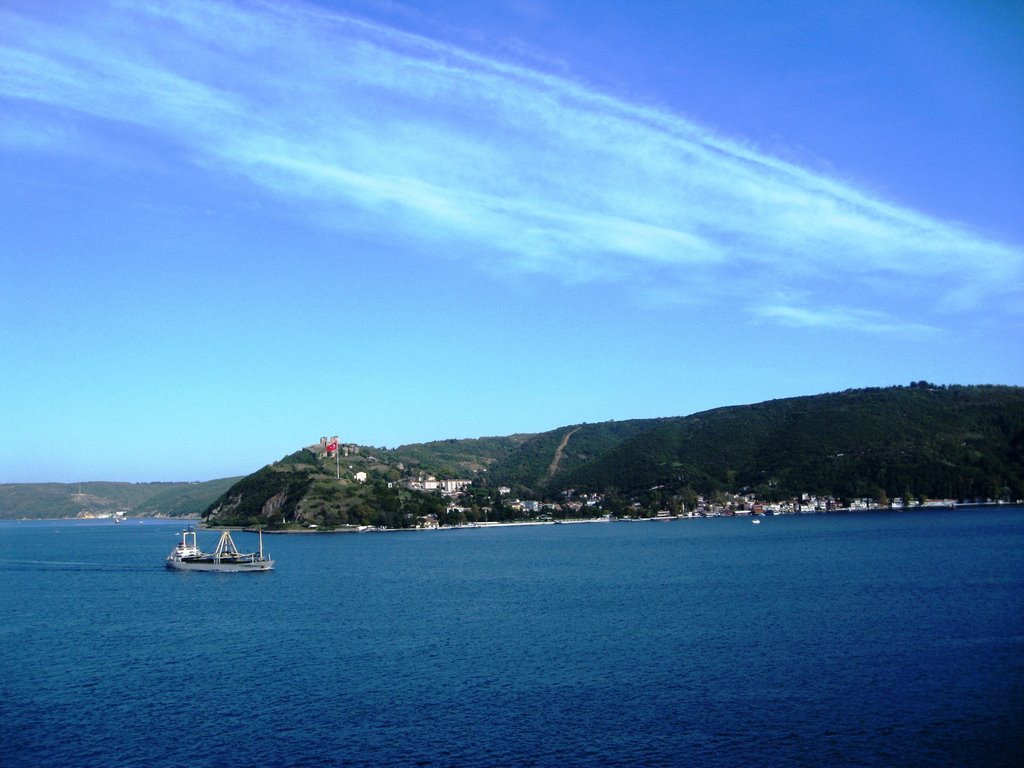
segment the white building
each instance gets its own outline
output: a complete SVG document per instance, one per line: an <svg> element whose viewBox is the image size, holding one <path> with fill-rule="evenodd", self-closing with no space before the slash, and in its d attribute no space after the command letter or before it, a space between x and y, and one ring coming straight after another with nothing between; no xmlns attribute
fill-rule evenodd
<svg viewBox="0 0 1024 768"><path fill-rule="evenodd" d="M455 480L444 480L440 481L440 488L444 494L452 494L460 492L470 485L472 481L468 480L457 479Z"/></svg>

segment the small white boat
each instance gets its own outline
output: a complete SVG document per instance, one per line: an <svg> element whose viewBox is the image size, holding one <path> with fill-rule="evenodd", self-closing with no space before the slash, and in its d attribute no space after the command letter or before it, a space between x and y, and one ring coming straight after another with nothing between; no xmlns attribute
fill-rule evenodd
<svg viewBox="0 0 1024 768"><path fill-rule="evenodd" d="M228 531L223 531L213 554L203 553L197 546L195 527L190 526L181 533L181 540L166 558L166 568L174 570L225 572L267 571L274 569L274 561L263 553L262 530L259 534L259 552L247 553L239 552Z"/></svg>
<svg viewBox="0 0 1024 768"><path fill-rule="evenodd" d="M754 518L752 521L753 524L760 524L761 522L762 521L758 518Z"/></svg>

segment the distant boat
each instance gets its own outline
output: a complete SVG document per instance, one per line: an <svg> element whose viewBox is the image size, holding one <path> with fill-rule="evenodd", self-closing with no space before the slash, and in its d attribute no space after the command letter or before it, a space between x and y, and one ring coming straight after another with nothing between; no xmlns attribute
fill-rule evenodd
<svg viewBox="0 0 1024 768"><path fill-rule="evenodd" d="M190 526L181 532L181 540L166 558L167 569L180 570L222 572L268 571L274 569L274 561L263 554L262 531L260 533L258 553L243 553L238 550L232 539L229 531L223 531L213 554L203 553L197 546L195 528Z"/></svg>
<svg viewBox="0 0 1024 768"><path fill-rule="evenodd" d="M752 521L753 524L760 524L761 522L761 520L757 518L752 519Z"/></svg>

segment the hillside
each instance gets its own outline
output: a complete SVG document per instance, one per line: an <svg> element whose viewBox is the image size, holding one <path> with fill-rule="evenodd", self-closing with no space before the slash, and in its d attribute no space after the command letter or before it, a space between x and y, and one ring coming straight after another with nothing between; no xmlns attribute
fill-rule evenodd
<svg viewBox="0 0 1024 768"><path fill-rule="evenodd" d="M572 425L535 435L439 441L390 449L352 446L341 462L341 478L334 477L337 464L314 447L292 454L235 484L204 513L212 524L259 524L270 527L370 525L407 528L430 514L444 522L446 502L439 494L408 489L410 483L427 475L475 480L458 503L466 519L506 519L514 514L502 501L499 486L511 486L514 497L559 500L567 490L608 495L613 500L638 499L660 505L692 504L697 495L744 492L770 502L808 493L846 498L861 497L1024 498L1024 388L975 386L936 387L919 381L909 387L856 390L716 409L683 417Z"/></svg>
<svg viewBox="0 0 1024 768"><path fill-rule="evenodd" d="M489 479L491 483L517 487L530 494L561 486L561 480L606 455L627 441L675 419L657 419L613 421L594 424L570 425L532 436L489 469Z"/></svg>
<svg viewBox="0 0 1024 768"><path fill-rule="evenodd" d="M193 483L187 482L130 483L106 482L18 484L0 484L0 519L33 519L109 515L120 511L132 516L197 516L218 496L239 478L225 478L204 482Z"/></svg>
<svg viewBox="0 0 1024 768"><path fill-rule="evenodd" d="M484 437L473 439L449 439L417 444L404 445L394 449L367 449L389 463L395 465L401 464L406 471L416 471L447 478L468 477L484 472L506 460L519 446L535 436L529 434L517 434L505 437Z"/></svg>
<svg viewBox="0 0 1024 768"><path fill-rule="evenodd" d="M397 528L414 527L418 519L431 515L444 517L445 502L438 496L401 488L398 483L399 469L374 455L382 451L373 449L346 456L341 479L336 476L336 460L316 450L307 448L285 457L240 480L229 488L204 511L203 516L210 525L259 525L268 530L315 527L326 530L347 526L368 526ZM368 475L365 481L356 478L356 472Z"/></svg>
<svg viewBox="0 0 1024 768"><path fill-rule="evenodd" d="M686 417L632 423L635 432L592 457L593 443L608 445L607 425L582 425L564 447L564 471L551 475L544 470L544 459L552 457L551 445L565 430L538 435L492 471L492 477L518 481L523 490L550 497L567 488L635 494L659 485L702 493L749 490L766 499L787 498L805 492L842 496L904 495L953 498L1024 496L1024 388L977 386L934 387L923 383L908 387L858 390L715 409Z"/></svg>
<svg viewBox="0 0 1024 768"><path fill-rule="evenodd" d="M341 526L409 527L430 516L447 521L447 502L439 493L414 490L409 485L430 477L475 481L459 501L458 519L508 519L518 513L504 503L498 488L510 487L515 498L561 501L571 491L609 496L608 510L631 499L653 508L690 506L699 494L745 493L770 502L806 493L841 498L1024 498L1024 388L1003 386L936 386L918 381L908 387L872 388L720 408L688 416L570 425L539 434L436 441L392 449L348 445L339 463L316 446L296 452L248 476L205 483L109 483L0 485L0 517L57 517L125 511L141 515L193 515L201 512L211 524L333 528Z"/></svg>

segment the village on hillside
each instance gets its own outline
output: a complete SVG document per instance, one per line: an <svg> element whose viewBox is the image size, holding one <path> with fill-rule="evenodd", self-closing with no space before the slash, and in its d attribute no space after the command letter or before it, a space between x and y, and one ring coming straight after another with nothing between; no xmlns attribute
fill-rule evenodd
<svg viewBox="0 0 1024 768"><path fill-rule="evenodd" d="M578 493L574 490L563 491L557 501L514 496L512 487L501 485L494 487L486 497L496 503L480 504L481 495L472 491L480 485L476 480L464 478L440 478L430 474L409 471L403 464L387 465L375 455L362 455L360 446L339 444L335 437L321 442L323 458L339 458L339 480L343 463L352 482L364 483L383 470L389 475L388 486L437 495L445 500L445 512L416 518L415 527L426 528L471 524L482 525L513 521L532 522L554 522L574 520L669 520L704 517L762 516L918 508L953 508L957 502L953 499L913 498L908 494L901 498L888 499L884 493L874 498L841 499L807 493L785 501L764 502L751 493L717 493L712 497L697 495L687 502L671 497L662 505L645 504L637 500L610 499L603 493ZM648 490L655 493L663 488L656 487Z"/></svg>
<svg viewBox="0 0 1024 768"><path fill-rule="evenodd" d="M563 492L564 500L556 502L511 497L512 488L500 486L496 489L502 498L502 507L522 518L541 522L571 519L671 520L686 518L805 514L911 508L953 508L957 501L950 499L902 499L885 500L862 498L845 503L833 497L802 494L800 498L782 502L761 502L753 494L719 494L714 500L698 495L694 509L684 509L678 503L669 508L653 509L633 500L616 514L605 510L606 496L598 493L576 494L572 491ZM449 519L467 519L473 510L464 504L465 490L473 484L471 480L439 480L432 476L420 476L403 483L409 489L442 494L447 500L446 511ZM433 527L439 525L436 516L430 515L418 521L419 527ZM485 523L491 508L480 508Z"/></svg>

